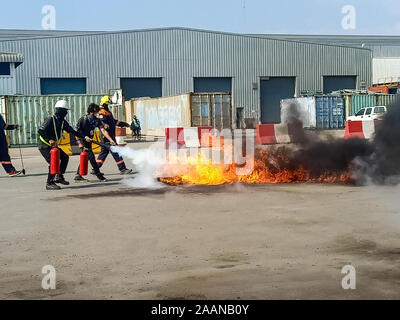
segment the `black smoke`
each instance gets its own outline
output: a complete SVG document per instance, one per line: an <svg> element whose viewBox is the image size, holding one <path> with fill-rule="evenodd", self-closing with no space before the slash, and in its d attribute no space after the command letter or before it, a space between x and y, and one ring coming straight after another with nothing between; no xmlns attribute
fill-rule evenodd
<svg viewBox="0 0 400 320"><path fill-rule="evenodd" d="M377 129L375 137L372 141L356 138L347 139L330 137L324 140L320 138L319 132L314 132L303 129L298 108L296 104L291 104L288 119L288 123L292 125L295 129L291 134L299 147L294 151L289 151L287 147L281 147L275 148L273 152L276 156L280 154L285 154L285 157L278 157L277 165L281 168L293 169L301 167L308 170L312 177L317 177L326 172L344 172L348 170L352 171L355 183L362 185L370 181L376 184L400 184L400 102L398 99L389 109ZM279 159L285 159L280 162Z"/></svg>
<svg viewBox="0 0 400 320"><path fill-rule="evenodd" d="M375 151L372 157L366 160L369 167L364 169L371 177L374 183L381 184L398 184L400 175L400 101L398 98L395 103L390 106L382 121L378 126L373 143Z"/></svg>

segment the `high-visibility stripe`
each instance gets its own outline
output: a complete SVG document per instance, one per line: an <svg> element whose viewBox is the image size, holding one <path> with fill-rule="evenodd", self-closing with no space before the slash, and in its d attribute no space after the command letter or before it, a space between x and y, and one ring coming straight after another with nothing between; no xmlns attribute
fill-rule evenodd
<svg viewBox="0 0 400 320"><path fill-rule="evenodd" d="M117 165L122 164L125 162L122 160L120 161L119 162L118 160Z"/></svg>
<svg viewBox="0 0 400 320"><path fill-rule="evenodd" d="M10 161L1 161L0 163L3 164L10 164L11 166L12 162Z"/></svg>
<svg viewBox="0 0 400 320"><path fill-rule="evenodd" d="M44 140L45 139L40 136L40 140L47 145L51 147L51 144Z"/></svg>
<svg viewBox="0 0 400 320"><path fill-rule="evenodd" d="M99 163L103 163L105 161L101 160L97 160L96 162Z"/></svg>

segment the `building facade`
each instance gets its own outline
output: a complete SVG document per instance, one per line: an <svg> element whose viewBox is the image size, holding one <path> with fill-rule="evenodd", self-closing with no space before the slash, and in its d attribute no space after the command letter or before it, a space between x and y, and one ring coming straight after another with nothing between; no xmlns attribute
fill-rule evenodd
<svg viewBox="0 0 400 320"><path fill-rule="evenodd" d="M373 54L373 84L377 85L395 83L400 83L400 36L388 36L352 35L295 35L273 34L261 35L268 38L287 39L285 40L319 43L335 45L351 46L361 48L367 48L371 50Z"/></svg>
<svg viewBox="0 0 400 320"><path fill-rule="evenodd" d="M192 92L232 92L234 108L240 109L245 117L266 123L279 122L279 107L281 99L300 95L301 91L328 92L341 89L359 89L366 88L372 84L372 52L368 49L272 38L255 35L246 35L181 28L168 28L144 30L80 34L48 34L42 37L36 35L21 39L20 37L0 40L0 51L17 52L25 56L24 64L16 70L16 94L56 94L79 93L95 94L107 92L113 88L122 88L126 99L147 96L151 97L168 96Z"/></svg>
<svg viewBox="0 0 400 320"><path fill-rule="evenodd" d="M12 53L0 52L0 95L15 95L17 91L16 86L16 68L23 62L24 58L22 54Z"/></svg>

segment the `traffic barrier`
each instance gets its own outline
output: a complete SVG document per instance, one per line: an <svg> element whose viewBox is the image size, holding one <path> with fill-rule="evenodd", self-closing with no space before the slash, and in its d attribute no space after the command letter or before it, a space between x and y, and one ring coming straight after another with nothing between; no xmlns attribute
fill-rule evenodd
<svg viewBox="0 0 400 320"><path fill-rule="evenodd" d="M125 141L126 137L126 128L124 127L116 127L116 141L115 141L119 146L123 146L127 144Z"/></svg>
<svg viewBox="0 0 400 320"><path fill-rule="evenodd" d="M345 132L344 138L346 139L351 138L372 139L373 138L377 128L381 123L381 120L358 120L356 121L346 121Z"/></svg>
<svg viewBox="0 0 400 320"><path fill-rule="evenodd" d="M211 147L212 145L213 138L211 132L212 129L213 131L213 127L209 126L202 126L198 127L198 134L200 142L200 146L203 147Z"/></svg>
<svg viewBox="0 0 400 320"><path fill-rule="evenodd" d="M165 146L168 150L171 146L175 146L178 148L191 148L206 147L210 146L211 140L211 131L214 127L204 126L199 127L194 127L184 128L180 127L176 128L165 128Z"/></svg>
<svg viewBox="0 0 400 320"><path fill-rule="evenodd" d="M302 130L302 124L257 124L257 129L256 144L259 145L278 144L291 143L295 143L298 130Z"/></svg>

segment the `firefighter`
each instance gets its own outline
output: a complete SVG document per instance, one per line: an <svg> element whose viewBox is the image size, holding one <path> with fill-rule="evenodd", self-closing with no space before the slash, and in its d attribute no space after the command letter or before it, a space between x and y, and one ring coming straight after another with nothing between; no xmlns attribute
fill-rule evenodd
<svg viewBox="0 0 400 320"><path fill-rule="evenodd" d="M54 175L50 173L50 160L51 158L50 153L53 147L57 147L61 139L63 131L67 132L75 136L80 134L72 128L65 118L69 110L68 102L64 100L58 100L55 106L55 114L45 119L45 120L38 130L39 135L38 148L44 158L49 165L49 171L47 179L46 188L48 190L58 190L62 188L56 184L69 185L69 182L65 180L64 176L69 160L69 156L61 149L59 149L60 153L60 175Z"/></svg>
<svg viewBox="0 0 400 320"><path fill-rule="evenodd" d="M77 126L77 130L81 136L89 137L90 140L78 139L78 145L81 150L85 149L87 151L89 160L93 169L93 174L101 181L106 181L106 179L100 171L99 167L96 161L95 156L92 150L92 146L91 142L93 138L94 134L96 128L99 128L104 137L112 144L110 145L117 145L105 129L103 123L96 116L100 109L98 105L91 103L87 110L87 114L82 117L78 120ZM76 175L74 179L76 182L83 181L88 181L79 174L80 168L79 166Z"/></svg>
<svg viewBox="0 0 400 320"><path fill-rule="evenodd" d="M1 114L0 115L0 162L5 170L9 175L10 177L19 175L23 172L22 171L18 171L13 167L9 154L8 149L8 145L6 137L5 130L14 130L18 128L18 125L10 125L5 122Z"/></svg>
<svg viewBox="0 0 400 320"><path fill-rule="evenodd" d="M128 123L115 119L108 106L110 100L108 95L102 97L100 104L99 118L102 122L107 132L115 142L116 130L116 126L127 127L131 126ZM116 163L121 174L128 174L132 173L132 169L127 169L125 163L123 159L119 154L111 151L103 146L99 155L97 159L97 163L100 168L102 166L107 157L110 152L114 159ZM104 140L104 135L102 135L102 140Z"/></svg>

